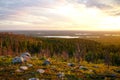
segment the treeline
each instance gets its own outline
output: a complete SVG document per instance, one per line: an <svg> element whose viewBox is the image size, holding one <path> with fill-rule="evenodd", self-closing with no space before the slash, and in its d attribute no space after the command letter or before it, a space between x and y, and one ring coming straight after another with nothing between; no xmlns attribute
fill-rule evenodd
<svg viewBox="0 0 120 80"><path fill-rule="evenodd" d="M105 45L92 40L78 39L70 39L48 38L39 38L33 37L22 35L15 34L9 33L0 33L0 55L12 55L14 56L18 55L23 52L29 52L33 55L35 55L39 57L47 57L60 58L64 60L66 60L73 59L73 60L78 62L86 60L87 62L102 63L106 63L108 65L120 65L120 46L118 45Z"/></svg>
<svg viewBox="0 0 120 80"><path fill-rule="evenodd" d="M14 34L10 33L0 33L0 55L15 55L15 56L20 54L20 53L28 51L28 52L32 53L36 53L40 52L41 45L41 41L39 39L39 41L34 38L23 35Z"/></svg>

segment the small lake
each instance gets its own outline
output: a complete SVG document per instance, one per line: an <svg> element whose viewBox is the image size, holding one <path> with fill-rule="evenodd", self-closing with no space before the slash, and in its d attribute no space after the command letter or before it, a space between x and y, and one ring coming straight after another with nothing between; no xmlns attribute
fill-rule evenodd
<svg viewBox="0 0 120 80"><path fill-rule="evenodd" d="M52 38L81 38L78 36L39 36L39 37Z"/></svg>
<svg viewBox="0 0 120 80"><path fill-rule="evenodd" d="M75 38L100 38L100 36L40 36L38 37L50 38L68 38L66 39Z"/></svg>

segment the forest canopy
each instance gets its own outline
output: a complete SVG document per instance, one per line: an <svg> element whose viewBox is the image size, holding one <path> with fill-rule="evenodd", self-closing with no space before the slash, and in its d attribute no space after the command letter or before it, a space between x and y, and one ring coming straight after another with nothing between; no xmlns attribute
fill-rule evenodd
<svg viewBox="0 0 120 80"><path fill-rule="evenodd" d="M33 55L35 55L39 57L54 57L54 58L58 57L64 60L74 59L74 60L79 62L80 61L84 61L84 60L88 62L99 63L105 63L109 65L120 65L120 45L110 45L112 44L105 45L102 43L96 41L83 39L77 38L79 39L69 39L51 38L41 38L28 36L16 34L10 33L0 33L0 55L7 55L16 56L24 52L29 52Z"/></svg>

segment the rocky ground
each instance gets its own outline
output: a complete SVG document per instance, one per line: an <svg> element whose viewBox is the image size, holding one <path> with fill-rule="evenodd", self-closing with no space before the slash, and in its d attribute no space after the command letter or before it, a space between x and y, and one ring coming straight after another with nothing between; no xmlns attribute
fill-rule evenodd
<svg viewBox="0 0 120 80"><path fill-rule="evenodd" d="M120 66L116 67L117 66L109 66L109 67L104 64L98 64L88 63L84 61L80 63L77 63L59 60L54 59L50 58L48 62L45 58L41 59L36 57L34 57L30 60L26 62L20 63L16 63L14 64L11 62L13 58L8 56L1 56L0 59L0 80L120 80Z"/></svg>

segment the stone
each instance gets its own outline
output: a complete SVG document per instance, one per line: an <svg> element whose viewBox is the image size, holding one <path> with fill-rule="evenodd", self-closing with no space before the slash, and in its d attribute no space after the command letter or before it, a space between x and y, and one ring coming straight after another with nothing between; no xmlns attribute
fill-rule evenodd
<svg viewBox="0 0 120 80"><path fill-rule="evenodd" d="M14 72L24 72L22 70L18 69Z"/></svg>
<svg viewBox="0 0 120 80"><path fill-rule="evenodd" d="M27 61L31 59L31 57L30 53L26 52L20 55L22 56L19 57L23 57L24 61Z"/></svg>
<svg viewBox="0 0 120 80"><path fill-rule="evenodd" d="M25 60L21 57L16 57L12 59L12 62L13 64L18 63L23 63L24 61Z"/></svg>
<svg viewBox="0 0 120 80"><path fill-rule="evenodd" d="M26 52L22 54L21 53L21 57L22 57L26 56L31 57L31 54L27 52Z"/></svg>
<svg viewBox="0 0 120 80"><path fill-rule="evenodd" d="M64 72L60 72L56 75L60 78L61 78L65 76Z"/></svg>
<svg viewBox="0 0 120 80"><path fill-rule="evenodd" d="M18 63L22 63L27 61L31 59L31 55L27 52L22 54L21 55L20 57L16 57L12 59L12 63L15 63L13 64Z"/></svg>
<svg viewBox="0 0 120 80"><path fill-rule="evenodd" d="M45 60L43 63L43 65L50 65L51 64L49 60Z"/></svg>
<svg viewBox="0 0 120 80"><path fill-rule="evenodd" d="M34 65L31 64L27 64L28 67L32 67Z"/></svg>
<svg viewBox="0 0 120 80"><path fill-rule="evenodd" d="M37 72L42 73L46 72L45 71L44 69L38 69Z"/></svg>
<svg viewBox="0 0 120 80"><path fill-rule="evenodd" d="M28 70L28 67L26 66L20 66L20 69L23 70Z"/></svg>
<svg viewBox="0 0 120 80"><path fill-rule="evenodd" d="M72 67L76 66L72 63L67 63L68 66Z"/></svg>
<svg viewBox="0 0 120 80"><path fill-rule="evenodd" d="M90 69L89 72L94 72L94 71Z"/></svg>
<svg viewBox="0 0 120 80"><path fill-rule="evenodd" d="M89 69L84 66L80 66L79 69L83 70L87 70Z"/></svg>

